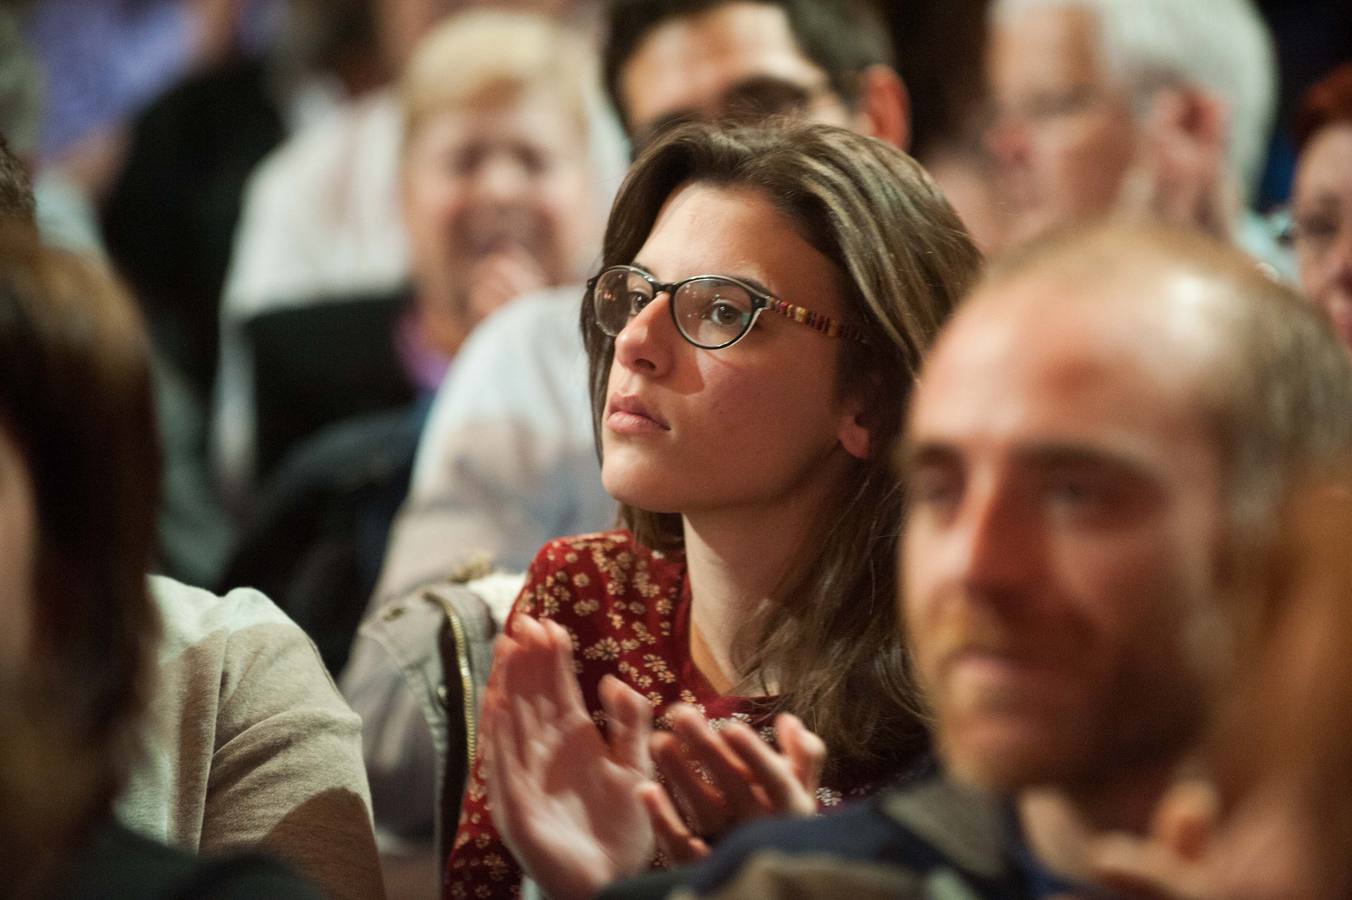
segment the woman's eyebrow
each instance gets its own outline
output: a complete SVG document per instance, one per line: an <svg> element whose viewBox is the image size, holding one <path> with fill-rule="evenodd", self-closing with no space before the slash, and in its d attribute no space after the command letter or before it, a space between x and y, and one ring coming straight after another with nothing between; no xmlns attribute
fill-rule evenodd
<svg viewBox="0 0 1352 900"><path fill-rule="evenodd" d="M777 298L777 294L764 284L757 279L742 275L733 275L725 277L732 277L765 295Z"/></svg>
<svg viewBox="0 0 1352 900"><path fill-rule="evenodd" d="M778 295L762 282L755 278L740 274L711 272L699 272L687 277L713 276L733 279L744 284L758 292L777 299ZM641 270L650 277L657 280L651 269L637 259L629 264L631 268Z"/></svg>

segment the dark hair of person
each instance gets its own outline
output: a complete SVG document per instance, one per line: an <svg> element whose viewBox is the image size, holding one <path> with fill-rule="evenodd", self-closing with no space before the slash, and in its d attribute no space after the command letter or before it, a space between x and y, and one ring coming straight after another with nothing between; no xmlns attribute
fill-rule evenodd
<svg viewBox="0 0 1352 900"><path fill-rule="evenodd" d="M836 127L789 122L731 127L690 122L665 134L639 157L619 190L605 234L602 267L631 263L650 233L663 204L684 183L760 191L838 271L848 324L867 335L867 343L841 340L836 388L837 397L866 397L871 458L856 462L821 516L822 528L797 555L799 562L743 632L747 637L733 649L746 686L772 687L782 708L794 713L825 739L834 762L881 763L916 750L923 740L907 680L897 612L895 548L902 510L903 491L890 463L890 448L900 434L906 403L924 352L978 271L981 257L955 213L920 167L904 153L880 141ZM587 302L582 317L598 446L615 342L598 328ZM641 542L656 549L680 548L683 540L681 517L622 506L620 519Z"/></svg>
<svg viewBox="0 0 1352 900"><path fill-rule="evenodd" d="M611 0L608 6L606 36L602 52L602 70L606 91L623 127L632 134L632 124L627 119L621 88L623 69L644 39L655 29L673 19L699 15L735 2L771 6L784 10L792 32L803 54L826 73L831 88L850 109L854 107L859 97L858 75L874 64L892 65L892 52L887 32L873 6L865 0Z"/></svg>
<svg viewBox="0 0 1352 900"><path fill-rule="evenodd" d="M1297 153L1302 152L1316 133L1333 124L1352 124L1352 62L1342 64L1310 88L1305 94L1295 120L1294 131Z"/></svg>
<svg viewBox="0 0 1352 900"><path fill-rule="evenodd" d="M70 822L88 824L87 817L104 815L134 762L148 666L159 626L145 581L152 557L160 468L151 395L148 340L131 301L102 268L84 258L42 247L33 228L0 222L0 428L16 446L32 483L35 523L31 664L25 666L25 695L34 704L25 724L42 753L19 778L37 796L15 797L10 772L4 772L6 833L27 802L34 814L49 814L60 801Z"/></svg>
<svg viewBox="0 0 1352 900"><path fill-rule="evenodd" d="M0 133L0 222L14 222L20 225L32 227L36 226L36 204L30 175L23 163L12 151L4 136Z"/></svg>

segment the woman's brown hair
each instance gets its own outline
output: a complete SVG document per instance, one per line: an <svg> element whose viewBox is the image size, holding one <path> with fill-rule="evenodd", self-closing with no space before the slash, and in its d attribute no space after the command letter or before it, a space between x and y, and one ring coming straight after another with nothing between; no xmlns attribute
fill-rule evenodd
<svg viewBox="0 0 1352 900"><path fill-rule="evenodd" d="M811 244L838 268L848 323L866 335L866 342L842 341L836 388L837 397L864 397L871 442L870 458L856 462L823 518L821 532L799 554L800 563L785 575L773 601L764 604L736 650L739 669L747 675L739 689L773 686L781 708L794 713L825 739L835 763L880 764L914 752L924 742L907 683L897 610L895 549L903 502L902 488L890 464L890 448L901 432L905 405L926 349L979 270L980 255L951 207L916 162L887 144L832 126L785 123L737 126L692 123L667 132L638 158L619 190L606 231L602 267L632 263L668 197L686 183L756 189L769 198ZM615 342L597 327L588 301L582 313L597 445ZM640 542L659 550L682 547L682 517L623 506L619 517Z"/></svg>
<svg viewBox="0 0 1352 900"><path fill-rule="evenodd" d="M24 754L34 768L13 772L14 758L5 758L0 787L5 797L4 836L55 832L57 841L106 813L134 758L139 715L144 706L145 673L159 628L145 581L152 557L160 469L151 396L148 341L134 307L110 277L90 261L41 247L31 227L0 226L0 427L15 445L31 479L36 526L32 605L33 635L20 692L10 678L6 698L17 691L31 708L5 712L41 753L35 756L7 740L5 755ZM57 849L36 845L35 852Z"/></svg>

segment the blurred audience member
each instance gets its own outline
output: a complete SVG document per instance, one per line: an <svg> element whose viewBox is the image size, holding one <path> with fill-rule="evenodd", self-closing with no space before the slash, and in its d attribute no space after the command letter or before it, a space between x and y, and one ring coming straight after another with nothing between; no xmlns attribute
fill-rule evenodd
<svg viewBox="0 0 1352 900"><path fill-rule="evenodd" d="M0 863L7 898L175 897L244 898L262 896L313 898L320 896L276 864L253 855L203 862L138 835L113 815L113 799L159 749L145 746L144 717L167 699L152 668L162 632L145 573L153 547L158 476L146 341L131 305L90 263L40 248L30 226L0 224L0 554L0 617L0 797ZM229 685L218 680L190 701L214 705ZM228 742L231 734L208 729L208 742ZM273 789L245 777L233 788Z"/></svg>
<svg viewBox="0 0 1352 900"><path fill-rule="evenodd" d="M596 245L606 192L589 140L595 100L594 55L576 34L536 14L476 10L454 15L429 34L406 69L399 94L405 122L400 172L403 220L412 251L411 285L399 292L260 314L249 327L257 370L257 459L272 472L261 488L224 583L261 586L312 634L335 672L341 667L380 570L391 520L406 492L416 445L430 399L462 341L483 315L518 295L578 279ZM393 383L365 409L357 402L381 382ZM306 399L306 410L280 401L283 396ZM272 369L286 370L291 386Z"/></svg>
<svg viewBox="0 0 1352 900"><path fill-rule="evenodd" d="M931 355L910 419L905 451L910 501L902 544L907 632L947 773L1011 802L1013 866L1035 893L1095 894L1090 839L1103 831L1148 832L1156 802L1185 771L1220 703L1251 661L1240 645L1250 621L1243 595L1248 568L1274 554L1273 521L1289 493L1312 467L1338 463L1352 448L1352 366L1322 322L1243 254L1185 230L1109 228L1051 239L996 266Z"/></svg>
<svg viewBox="0 0 1352 900"><path fill-rule="evenodd" d="M434 391L441 382L445 367L478 321L518 296L577 280L592 260L608 200L589 152L595 71L591 54L578 37L538 16L485 11L464 13L446 22L419 46L402 79L400 97L405 125L400 173L403 220L410 247L413 310L404 335L411 372L421 390Z"/></svg>
<svg viewBox="0 0 1352 900"><path fill-rule="evenodd" d="M1001 164L1011 207L1010 242L1017 242L1057 226L1077 224L1108 213L1149 216L1193 226L1235 240L1263 260L1279 264L1283 257L1270 230L1244 207L1261 173L1275 99L1274 55L1267 29L1249 0L994 0L990 9L991 37L989 68L996 119L989 138Z"/></svg>
<svg viewBox="0 0 1352 900"><path fill-rule="evenodd" d="M384 90L357 101L348 110L289 142L262 166L252 181L223 302L223 350L217 388L219 402L213 436L219 471L232 498L244 499L259 471L251 403L253 370L249 347L239 336L249 321L272 309L396 291L410 277L427 279L428 271L411 272L411 224L425 224L426 210L439 201L430 197L415 221L400 203L406 200L409 156L402 151L406 117L395 90ZM396 73L406 66L414 44L445 12L464 4L445 0L380 0L377 19L387 59ZM582 96L586 110L588 161L617 179L617 141L595 102L588 98L592 79L582 71L554 73L564 79L549 88L569 95L562 108L576 112L575 97ZM478 277L498 281L497 291L509 290L524 270L520 262L498 262ZM459 337L444 333L436 337L442 356L463 338L463 328L423 316L422 326L461 331ZM415 379L424 384L444 367L428 359L425 346L412 355L424 357ZM570 169L568 159L541 175L541 184L559 185ZM511 57L519 62L540 48L530 41ZM537 134L531 140L541 147L558 139ZM579 216L587 223L601 216L587 207ZM523 284L549 284L554 272L545 279L534 276ZM555 204L557 196L551 188L541 207ZM421 160L424 169L452 160ZM514 39L497 48L502 52L516 44ZM565 45L554 58L571 55ZM511 4L525 11L535 3ZM297 191L313 202L297 202Z"/></svg>
<svg viewBox="0 0 1352 900"><path fill-rule="evenodd" d="M586 359L575 324L582 288L578 285L516 303L490 319L466 346L452 375L437 394L418 453L410 495L393 530L374 603L485 557L511 571L523 571L541 545L554 536L605 529L614 523L615 506L601 487L585 384ZM893 68L885 28L864 0L618 0L608 6L603 66L608 97L636 147L671 123L691 118L752 117L783 113L849 126L902 147L908 140L905 90Z"/></svg>
<svg viewBox="0 0 1352 900"><path fill-rule="evenodd" d="M1308 297L1323 310L1346 345L1352 348L1352 62L1342 66L1309 90L1296 123L1298 160L1291 202L1292 230L1301 285Z"/></svg>
<svg viewBox="0 0 1352 900"><path fill-rule="evenodd" d="M233 533L205 473L204 412L201 397L176 364L176 357L157 352L154 362L155 392L164 458L162 502L157 568L195 582L211 582L218 574ZM16 137L11 144L30 172L38 164L36 138L41 112L41 74L20 34L15 13L0 7L0 133ZM98 258L104 258L104 248L93 204L57 166L41 167L33 177L37 209L37 223L44 242ZM156 252L182 259L171 242L162 242ZM173 217L170 210L158 210L167 219ZM213 196L209 203L217 206L221 198Z"/></svg>

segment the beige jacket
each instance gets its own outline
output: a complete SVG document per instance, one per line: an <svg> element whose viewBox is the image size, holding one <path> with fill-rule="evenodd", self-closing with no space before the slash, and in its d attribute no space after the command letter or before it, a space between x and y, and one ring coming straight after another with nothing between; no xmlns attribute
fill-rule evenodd
<svg viewBox="0 0 1352 900"><path fill-rule="evenodd" d="M362 761L361 722L339 695L309 638L260 592L238 589L222 597L157 576L149 584L164 623L142 758L115 808L122 823L144 835L193 851L214 852L235 847L261 848L293 865L338 900L365 900L384 896L370 813L369 789Z"/></svg>

